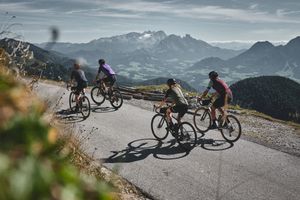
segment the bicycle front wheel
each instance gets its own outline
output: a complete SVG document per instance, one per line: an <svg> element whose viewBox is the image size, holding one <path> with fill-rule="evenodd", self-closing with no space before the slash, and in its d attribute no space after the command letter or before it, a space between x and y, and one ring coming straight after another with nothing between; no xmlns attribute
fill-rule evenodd
<svg viewBox="0 0 300 200"><path fill-rule="evenodd" d="M154 115L151 121L151 127L152 133L156 139L160 141L161 140L165 139L168 135L169 131L168 128L168 124L164 116L164 115L157 113L159 114Z"/></svg>
<svg viewBox="0 0 300 200"><path fill-rule="evenodd" d="M86 118L90 115L90 109L91 111L90 107L90 103L89 99L85 96L83 96L80 101L81 101L80 104L80 110L82 114L83 117Z"/></svg>
<svg viewBox="0 0 300 200"><path fill-rule="evenodd" d="M118 109L122 106L123 102L123 98L121 93L120 91L115 89L116 90L113 90L111 95L110 98L110 102L112 106L116 109Z"/></svg>
<svg viewBox="0 0 300 200"><path fill-rule="evenodd" d="M104 93L100 87L96 86L92 88L91 93L91 97L95 104L96 103L98 105L100 105L105 101L105 97Z"/></svg>
<svg viewBox="0 0 300 200"><path fill-rule="evenodd" d="M233 142L237 141L240 137L242 132L240 123L236 117L232 115L228 115L226 118L226 121L222 128L220 129L221 133L225 140L229 142Z"/></svg>
<svg viewBox="0 0 300 200"><path fill-rule="evenodd" d="M193 118L193 121L195 126L198 131L204 133L208 131L212 121L211 116L208 109L201 107L195 111Z"/></svg>
<svg viewBox="0 0 300 200"><path fill-rule="evenodd" d="M76 104L75 93L73 92L71 92L69 96L69 104L70 110L74 112L76 108Z"/></svg>
<svg viewBox="0 0 300 200"><path fill-rule="evenodd" d="M180 146L184 149L188 151L192 150L196 145L197 141L197 135L195 130L193 126L188 122L182 122L184 123L180 123L178 127L178 133L176 139Z"/></svg>

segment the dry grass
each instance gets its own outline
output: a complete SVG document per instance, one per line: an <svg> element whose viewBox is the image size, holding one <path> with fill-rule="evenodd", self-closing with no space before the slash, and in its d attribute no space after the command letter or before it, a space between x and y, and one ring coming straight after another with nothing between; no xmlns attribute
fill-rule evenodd
<svg viewBox="0 0 300 200"><path fill-rule="evenodd" d="M299 130L300 130L300 124L295 122L290 121L286 121L274 118L268 115L254 110L246 109L242 108L237 105L238 106L230 106L229 108L233 110L237 110L240 111L240 114L245 115L251 115L257 117L273 122L275 122L291 126L296 129Z"/></svg>
<svg viewBox="0 0 300 200"><path fill-rule="evenodd" d="M164 93L168 90L168 86L165 84L161 84L163 85L157 85L141 86L136 86L135 88L140 92L151 92L155 91L159 92ZM182 89L182 90L185 95L190 97L195 96L199 96L200 94L196 92L191 92L184 89Z"/></svg>
<svg viewBox="0 0 300 200"><path fill-rule="evenodd" d="M101 181L105 181L112 189L111 196L113 196L115 200L129 200L146 199L142 192L133 185L117 174L117 171L112 171L103 166L99 161L96 161L83 152L83 147L84 139L78 137L74 134L74 130L69 126L60 122L57 118L52 118L51 120L53 125L55 126L57 130L60 130L60 137L63 142L63 147L66 152L71 155L70 162L76 166L82 173L90 175L96 178Z"/></svg>

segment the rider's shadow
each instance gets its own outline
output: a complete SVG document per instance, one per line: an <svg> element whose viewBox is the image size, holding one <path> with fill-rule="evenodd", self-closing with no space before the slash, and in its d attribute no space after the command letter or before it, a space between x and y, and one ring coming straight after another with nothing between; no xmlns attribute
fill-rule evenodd
<svg viewBox="0 0 300 200"><path fill-rule="evenodd" d="M59 111L58 111L55 113L58 118L62 120L66 123L76 123L84 121L86 119L80 114L82 113L72 111L69 109L63 109Z"/></svg>
<svg viewBox="0 0 300 200"><path fill-rule="evenodd" d="M113 154L107 158L101 160L105 163L126 163L133 162L145 159L146 158L151 155L156 158L166 160L174 159L178 159L187 156L189 153L176 144L178 144L175 139L170 140L166 142L162 142L155 140L157 139L153 139L145 138L147 139L143 139L135 140L129 143L125 149L118 151L111 151Z"/></svg>

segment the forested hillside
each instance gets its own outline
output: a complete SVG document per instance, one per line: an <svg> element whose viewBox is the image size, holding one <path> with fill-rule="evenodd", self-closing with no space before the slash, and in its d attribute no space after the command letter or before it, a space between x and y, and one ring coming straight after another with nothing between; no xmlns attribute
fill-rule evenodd
<svg viewBox="0 0 300 200"><path fill-rule="evenodd" d="M230 86L233 92L234 96L233 103L241 106L241 107L253 109L279 119L300 122L300 84L290 79L278 76L260 76L262 77L248 78L240 81Z"/></svg>

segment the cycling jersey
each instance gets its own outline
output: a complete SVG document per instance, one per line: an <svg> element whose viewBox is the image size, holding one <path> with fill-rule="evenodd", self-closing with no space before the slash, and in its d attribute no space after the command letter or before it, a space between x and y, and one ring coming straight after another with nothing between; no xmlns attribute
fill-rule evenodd
<svg viewBox="0 0 300 200"><path fill-rule="evenodd" d="M216 90L218 94L222 96L226 94L227 94L229 98L232 98L232 92L231 90L226 83L222 80L217 78L218 79L212 80L210 80L210 81L207 88L209 91L211 88L211 87Z"/></svg>
<svg viewBox="0 0 300 200"><path fill-rule="evenodd" d="M74 69L71 74L71 80L74 79L75 79L75 81L79 84L84 82L88 82L83 70L79 69Z"/></svg>
<svg viewBox="0 0 300 200"><path fill-rule="evenodd" d="M188 103L183 94L180 88L176 87L171 87L173 88L168 89L166 93L165 98L171 97L172 99L173 100L174 100L176 105L180 105L185 104L183 105L188 105Z"/></svg>
<svg viewBox="0 0 300 200"><path fill-rule="evenodd" d="M115 73L111 67L107 64L104 64L100 66L98 70L98 74L100 74L101 70L106 76L110 76L115 75Z"/></svg>

